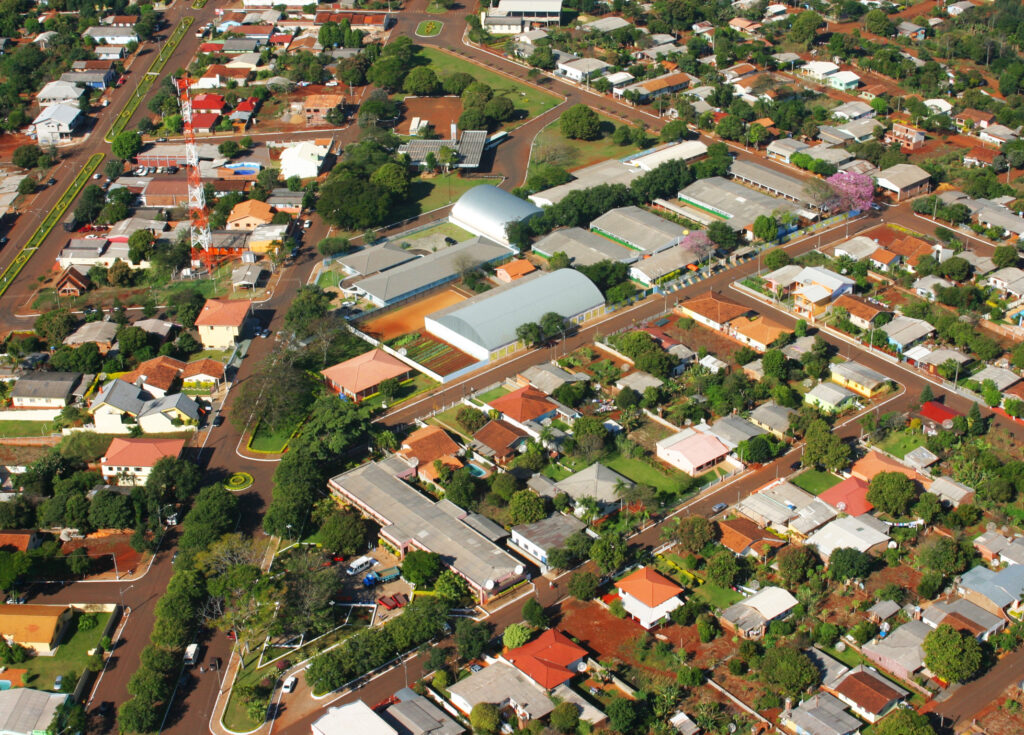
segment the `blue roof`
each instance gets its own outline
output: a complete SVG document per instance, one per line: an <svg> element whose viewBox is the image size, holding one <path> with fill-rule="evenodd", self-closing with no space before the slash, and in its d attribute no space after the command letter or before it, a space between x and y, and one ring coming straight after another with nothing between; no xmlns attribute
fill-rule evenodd
<svg viewBox="0 0 1024 735"><path fill-rule="evenodd" d="M960 587L972 590L985 597L1001 608L1005 608L1020 599L1021 595L1024 591L1024 565L1011 565L997 572L983 566L974 567L961 576Z"/></svg>

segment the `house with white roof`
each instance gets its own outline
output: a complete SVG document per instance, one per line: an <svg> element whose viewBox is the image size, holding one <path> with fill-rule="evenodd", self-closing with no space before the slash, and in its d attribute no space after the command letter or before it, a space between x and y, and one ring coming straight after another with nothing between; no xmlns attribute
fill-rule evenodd
<svg viewBox="0 0 1024 735"><path fill-rule="evenodd" d="M75 103L85 92L84 88L70 82L57 80L48 83L37 93L36 98L37 102L42 106L64 103Z"/></svg>
<svg viewBox="0 0 1024 735"><path fill-rule="evenodd" d="M839 72L840 68L837 64L825 61L812 61L805 64L800 68L802 73L816 81L825 82L828 77Z"/></svg>
<svg viewBox="0 0 1024 735"><path fill-rule="evenodd" d="M841 548L853 548L865 553L883 548L889 542L888 525L868 514L857 516L844 516L829 523L807 538L806 545L814 546L826 564L835 550Z"/></svg>
<svg viewBox="0 0 1024 735"><path fill-rule="evenodd" d="M575 58L557 62L556 67L556 73L574 82L582 83L599 76L612 66L606 62L598 59L584 57L586 58Z"/></svg>
<svg viewBox="0 0 1024 735"><path fill-rule="evenodd" d="M826 77L826 83L831 87L843 91L849 91L854 89L859 86L861 81L859 75L851 71L839 71Z"/></svg>
<svg viewBox="0 0 1024 735"><path fill-rule="evenodd" d="M37 143L40 147L56 146L70 141L75 131L81 124L83 117L82 112L76 107L68 104L60 103L45 107L32 123Z"/></svg>
<svg viewBox="0 0 1024 735"><path fill-rule="evenodd" d="M329 151L329 147L318 145L311 141L302 141L285 148L281 153L280 160L282 178L286 179L296 176L301 179L308 179L317 177L321 172L325 160Z"/></svg>
<svg viewBox="0 0 1024 735"><path fill-rule="evenodd" d="M760 639L765 633L770 622L784 618L798 604L798 600L787 590L777 587L766 587L755 594L728 607L721 613L720 617L723 627L734 632L743 638L750 639Z"/></svg>

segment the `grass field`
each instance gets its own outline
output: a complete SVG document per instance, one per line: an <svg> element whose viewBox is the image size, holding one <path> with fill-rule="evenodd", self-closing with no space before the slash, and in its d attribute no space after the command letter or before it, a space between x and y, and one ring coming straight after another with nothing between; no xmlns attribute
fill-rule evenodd
<svg viewBox="0 0 1024 735"><path fill-rule="evenodd" d="M472 239L473 235L465 230L451 223L443 222L435 226L407 235L400 233L390 238L395 241L411 243L424 238L436 235L450 237L459 242Z"/></svg>
<svg viewBox="0 0 1024 735"><path fill-rule="evenodd" d="M437 36L443 28L443 22L430 20L420 22L415 31L418 36L429 37Z"/></svg>
<svg viewBox="0 0 1024 735"><path fill-rule="evenodd" d="M495 184L499 180L482 178L470 179L461 178L456 172L427 179L416 177L410 181L410 198L392 208L393 221L397 222L412 218L448 205L459 199L463 193L476 186L483 184Z"/></svg>
<svg viewBox="0 0 1024 735"><path fill-rule="evenodd" d="M631 145L621 146L614 143L611 137L617 124L609 118L601 116L601 124L602 138L593 141L575 140L563 137L558 120L545 127L535 140L531 162L531 166L550 156L557 156L551 162L564 168L573 169L588 166L610 158L620 158L638 151L637 147Z"/></svg>
<svg viewBox="0 0 1024 735"><path fill-rule="evenodd" d="M841 478L831 473L814 470L808 470L790 480L793 484L809 493L817 496L842 481Z"/></svg>
<svg viewBox="0 0 1024 735"><path fill-rule="evenodd" d="M439 76L459 72L463 72L492 87L496 95L505 94L512 100L517 110L525 111L515 120L505 124L504 129L513 128L560 104L560 98L551 93L543 91L509 78L457 56L430 48L421 48L417 54L419 58L429 64Z"/></svg>
<svg viewBox="0 0 1024 735"><path fill-rule="evenodd" d="M54 433L54 427L52 421L36 421L19 420L15 421L0 421L0 438L16 437L44 436Z"/></svg>
<svg viewBox="0 0 1024 735"><path fill-rule="evenodd" d="M317 285L321 288L337 288L344 279L343 275L337 271L329 269L321 272L317 280Z"/></svg>
<svg viewBox="0 0 1024 735"><path fill-rule="evenodd" d="M511 391L501 386L499 386L479 394L477 398L484 403L489 403L494 400L508 394Z"/></svg>
<svg viewBox="0 0 1024 735"><path fill-rule="evenodd" d="M82 617L82 613L76 611L72 622L65 637L65 642L59 646L54 656L37 656L15 667L28 669L24 679L27 686L38 689L52 690L56 676L73 673L80 676L88 659L88 652L97 646L110 617L110 613L95 613L97 624L88 631L80 631L77 626Z"/></svg>
<svg viewBox="0 0 1024 735"><path fill-rule="evenodd" d="M657 468L640 459L625 458L617 454L601 461L605 465L636 483L647 485L666 492L673 493L677 491L682 476L675 477L670 474L662 472Z"/></svg>
<svg viewBox="0 0 1024 735"><path fill-rule="evenodd" d="M902 458L909 452L919 447L924 445L924 437L919 433L912 433L905 431L898 431L892 433L883 441L878 445L881 449L898 458Z"/></svg>
<svg viewBox="0 0 1024 735"><path fill-rule="evenodd" d="M705 583L695 590L693 594L706 602L710 605L722 610L739 601L743 597L740 593L709 583Z"/></svg>
<svg viewBox="0 0 1024 735"><path fill-rule="evenodd" d="M248 445L251 450L256 452L273 453L279 453L285 450L289 441L298 426L288 426L273 432L264 428L264 423L259 423Z"/></svg>

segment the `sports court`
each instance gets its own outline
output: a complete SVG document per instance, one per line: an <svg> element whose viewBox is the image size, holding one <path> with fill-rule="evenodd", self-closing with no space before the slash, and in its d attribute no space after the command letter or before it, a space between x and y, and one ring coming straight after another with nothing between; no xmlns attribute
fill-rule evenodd
<svg viewBox="0 0 1024 735"><path fill-rule="evenodd" d="M385 341L423 329L425 316L467 299L467 295L455 288L449 287L377 317L361 322L358 326L365 333L380 340Z"/></svg>

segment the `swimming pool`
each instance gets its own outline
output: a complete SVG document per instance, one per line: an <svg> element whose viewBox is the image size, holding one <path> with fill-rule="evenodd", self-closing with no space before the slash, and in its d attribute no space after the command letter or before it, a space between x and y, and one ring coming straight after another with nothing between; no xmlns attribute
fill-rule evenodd
<svg viewBox="0 0 1024 735"><path fill-rule="evenodd" d="M471 475L478 478L483 477L487 475L487 471L477 465L473 463L468 463L467 467Z"/></svg>

